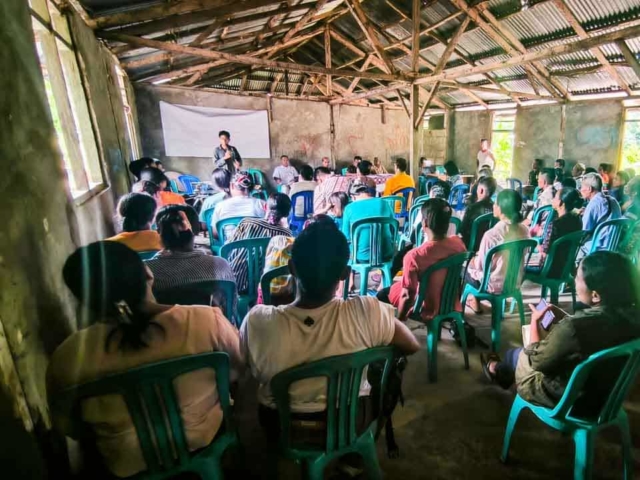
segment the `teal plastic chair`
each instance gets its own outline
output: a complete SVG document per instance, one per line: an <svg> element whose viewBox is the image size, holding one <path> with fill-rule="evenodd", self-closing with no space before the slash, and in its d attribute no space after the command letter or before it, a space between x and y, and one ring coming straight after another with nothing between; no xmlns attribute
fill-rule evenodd
<svg viewBox="0 0 640 480"><path fill-rule="evenodd" d="M453 216L452 216L450 220L450 224L452 224L455 226L455 230L454 234L457 235L459 232L461 225L462 221L460 218Z"/></svg>
<svg viewBox="0 0 640 480"><path fill-rule="evenodd" d="M237 302L237 294L235 282L226 280L215 280L211 281L199 281L178 287L174 287L164 290L160 290L154 289L154 296L159 303L169 305L195 305L216 306L220 307L227 319L233 324L239 327L238 317L236 312Z"/></svg>
<svg viewBox="0 0 640 480"><path fill-rule="evenodd" d="M494 217L492 213L488 213L478 217L473 221L471 231L469 244L467 247L469 251L476 252L478 251L482 237L486 231L493 227L498 221L498 219Z"/></svg>
<svg viewBox="0 0 640 480"><path fill-rule="evenodd" d="M618 218L620 219L608 220L598 225L595 230L592 239L591 248L589 253L602 250L611 251L617 251L622 241L633 227L634 221L627 218ZM601 239L606 232L608 234L606 241L602 242Z"/></svg>
<svg viewBox="0 0 640 480"><path fill-rule="evenodd" d="M425 177L421 175L418 178L418 195L421 196L426 195L428 194L427 187L426 177Z"/></svg>
<svg viewBox="0 0 640 480"><path fill-rule="evenodd" d="M404 244L415 242L416 234L419 225L416 225L416 220L421 210L423 204L429 199L428 195L418 197L414 200L410 209L408 218L403 227L403 232L400 236L399 243L399 249L403 248Z"/></svg>
<svg viewBox="0 0 640 480"><path fill-rule="evenodd" d="M257 169L250 168L245 171L251 176L253 180L255 185L260 185L263 190L267 190L268 186L265 175L261 170Z"/></svg>
<svg viewBox="0 0 640 480"><path fill-rule="evenodd" d="M532 227L541 223L542 227L541 235L531 237L539 243L537 244L541 244L545 237L547 231L550 227L552 222L556 217L556 213L554 210L552 205L548 205L539 207L535 210L532 218L531 225Z"/></svg>
<svg viewBox="0 0 640 480"><path fill-rule="evenodd" d="M258 291L258 287L265 263L266 255L266 250L271 239L270 237L260 237L235 241L224 244L221 249L221 256L231 263L231 254L240 254L243 250L247 252L248 278L248 284L247 293L238 295L238 307L237 307L239 318L243 319L251 307L256 304Z"/></svg>
<svg viewBox="0 0 640 480"><path fill-rule="evenodd" d="M305 464L305 479L312 480L322 480L325 468L332 461L347 454L356 453L363 457L367 479L382 480L382 474L378 461L374 437L377 427L378 418L374 419L364 432L357 432L356 424L360 407L359 394L364 368L373 363L383 364L382 373L378 384L372 385L372 401L375 402L374 412L380 412L382 408L382 396L379 392L384 392L388 376L395 353L393 347L378 347L351 354L330 357L286 370L272 377L271 386L278 412L280 427L279 450L284 457ZM326 433L324 448L295 444L291 440L292 416L289 391L291 384L307 378L327 377L326 402ZM379 393L373 397L374 391Z"/></svg>
<svg viewBox="0 0 640 480"><path fill-rule="evenodd" d="M537 201L538 197L540 193L543 189L541 187L537 186L538 187L535 187L533 195L533 202Z"/></svg>
<svg viewBox="0 0 640 480"><path fill-rule="evenodd" d="M441 291L439 310L436 315L428 324L427 348L429 380L433 382L437 382L437 344L440 338L442 323L446 320L450 320L456 323L461 339L465 366L465 370L469 368L467 345L462 312L456 310L456 301L460 299L461 281L462 275L466 262L474 255L471 251L452 256L433 265L422 273L417 296L413 308L412 319L422 322L421 315L423 305L431 277L436 271L446 270L446 274Z"/></svg>
<svg viewBox="0 0 640 480"><path fill-rule="evenodd" d="M187 356L145 365L64 390L51 398L52 408L61 412L71 412L70 417L81 433L89 442L93 436L81 419L81 401L88 398L119 394L123 397L134 425L147 470L134 478L144 480L164 480L186 472L197 472L201 478L214 479L223 479L221 460L223 454L229 447L240 445L232 420L233 416L230 404L229 381L229 356L222 352L215 352ZM190 452L186 440L177 393L174 389L174 379L183 374L202 369L215 369L216 384L223 415L222 431L211 444L196 452Z"/></svg>
<svg viewBox="0 0 640 480"><path fill-rule="evenodd" d="M398 195L392 195L390 196L381 197L382 201L388 204L395 218L400 218L400 213L396 213L396 207L399 202L400 204L400 212L406 211L406 205L407 205L405 197Z"/></svg>
<svg viewBox="0 0 640 480"><path fill-rule="evenodd" d="M218 234L218 240L220 247L222 246L230 240L226 233L228 227L232 226L236 228L245 217L229 217L216 222L216 230Z"/></svg>
<svg viewBox="0 0 640 480"><path fill-rule="evenodd" d="M371 270L379 268L382 272L383 287L387 287L391 285L393 279L391 269L393 261L393 255L389 258L385 258L383 250L383 232L388 231L391 238L391 246L397 245L398 231L398 222L396 219L387 217L370 217L354 222L351 226L351 253L350 268L360 275L360 295L366 295L367 290L368 276ZM357 257L358 247L360 242L364 242L368 245L370 250L369 259L366 263L359 263Z"/></svg>
<svg viewBox="0 0 640 480"><path fill-rule="evenodd" d="M263 303L265 305L271 305L271 284L274 279L279 277L291 275L288 265L282 266L268 271L263 274L260 281ZM295 293L295 282L292 282L294 286L294 295Z"/></svg>
<svg viewBox="0 0 640 480"><path fill-rule="evenodd" d="M141 260L145 261L154 258L159 251L160 250L151 250L147 251L141 251L137 252Z"/></svg>
<svg viewBox="0 0 640 480"><path fill-rule="evenodd" d="M575 445L574 480L586 480L592 478L594 451L596 436L599 431L611 426L617 426L621 432L624 469L624 479L632 479L634 474L631 434L627 415L623 407L623 403L633 385L640 368L640 339L593 354L575 368L562 397L554 409L533 405L517 395L512 406L504 438L501 459L505 463L508 459L511 436L518 418L523 409L529 409L545 424L558 431L572 435ZM586 419L574 414L574 407L580 402L591 373L596 368L606 368L613 361L622 363L620 370L611 372L613 386L600 410L593 418Z"/></svg>
<svg viewBox="0 0 640 480"><path fill-rule="evenodd" d="M421 245L424 241L424 232L420 225L417 225L415 231L415 246ZM450 220L450 225L453 224L455 228L454 235L457 235L460 229L461 225L461 221L458 217L452 216Z"/></svg>
<svg viewBox="0 0 640 480"><path fill-rule="evenodd" d="M576 303L575 280L575 260L584 235L584 231L580 231L562 236L553 242L548 252L542 268L536 268L526 267L525 272L525 279L537 284L541 285L541 298L544 299L547 295L547 291L550 291L550 302L558 306L559 294L562 285L566 284L571 286L572 302L574 312ZM558 271L556 264L562 266L560 272L551 276L552 270ZM562 256L557 255L559 250Z"/></svg>
<svg viewBox="0 0 640 480"><path fill-rule="evenodd" d="M178 181L174 179L170 179L169 182L170 190L174 193L181 193L180 190L179 186Z"/></svg>
<svg viewBox="0 0 640 480"><path fill-rule="evenodd" d="M264 190L260 189L262 190L254 190L250 193L251 197L260 199L266 201L268 200L268 193Z"/></svg>
<svg viewBox="0 0 640 480"><path fill-rule="evenodd" d="M524 306L522 298L520 275L525 263L525 258L537 245L537 241L530 239L524 239L504 243L490 249L485 256L484 264L486 268L479 288L466 283L462 297L462 306L466 304L467 297L471 294L479 300L490 300L492 307L492 316L491 347L493 352L499 351L501 333L500 329L506 300L512 298L517 301L521 326L525 324ZM488 292L491 269L487 267L492 264L493 257L498 255L508 255L508 259L503 289L499 294Z"/></svg>
<svg viewBox="0 0 640 480"><path fill-rule="evenodd" d="M406 222L409 215L409 209L412 205L415 194L415 188L411 187L406 188L402 189L392 192L392 196L402 196L406 201L402 204L401 211L396 213L394 209L394 214L397 219L403 218Z"/></svg>
<svg viewBox="0 0 640 480"><path fill-rule="evenodd" d="M509 189L510 189L517 191L522 197L523 193L523 185L522 181L516 178L511 177L506 179L507 187Z"/></svg>
<svg viewBox="0 0 640 480"><path fill-rule="evenodd" d="M346 176L348 173L348 167L344 167L346 168L342 168L341 173L342 176Z"/></svg>

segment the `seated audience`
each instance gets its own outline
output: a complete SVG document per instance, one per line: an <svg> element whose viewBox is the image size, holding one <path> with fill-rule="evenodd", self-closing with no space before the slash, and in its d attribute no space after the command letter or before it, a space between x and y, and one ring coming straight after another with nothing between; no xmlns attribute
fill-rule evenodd
<svg viewBox="0 0 640 480"><path fill-rule="evenodd" d="M555 241L564 236L582 230L582 219L573 211L582 205L582 199L579 192L575 189L570 187L563 187L557 191L552 203L555 212L557 216L551 223L544 236L543 241L539 249L539 255L534 254L531 258L528 267L542 267L552 245ZM560 249L556 251L556 255L555 260L550 272L550 277L557 277L562 271L564 264L567 260L567 254Z"/></svg>
<svg viewBox="0 0 640 480"><path fill-rule="evenodd" d="M357 155L355 155L351 166L353 167L356 172L357 170L357 168L361 161L363 160L361 156Z"/></svg>
<svg viewBox="0 0 640 480"><path fill-rule="evenodd" d="M528 175L528 185L537 186L538 184L538 178L539 174L543 167L543 159L534 159L532 164L531 169Z"/></svg>
<svg viewBox="0 0 640 480"><path fill-rule="evenodd" d="M598 225L606 221L619 218L621 217L621 210L617 201L613 198L602 193L603 185L602 177L595 173L589 173L583 176L580 192L583 198L588 201L582 217L583 230L587 232L593 233ZM603 230L598 247L606 243L608 236L608 232ZM592 242L590 240L583 245L581 251L586 254L590 251Z"/></svg>
<svg viewBox="0 0 640 480"><path fill-rule="evenodd" d="M316 176L317 186L314 191L314 215L326 214L332 206L328 198L335 192L348 192L351 183L351 179L346 177L332 174L327 168L321 167L316 168Z"/></svg>
<svg viewBox="0 0 640 480"><path fill-rule="evenodd" d="M351 185L358 183L366 185L371 195L374 196L376 195L376 184L373 179L368 177L372 173L371 169L372 165L368 160L364 160L358 163L356 177L352 179Z"/></svg>
<svg viewBox="0 0 640 480"><path fill-rule="evenodd" d="M478 289L487 268L490 273L490 279L488 285L488 291L492 293L498 293L502 291L507 267L508 260L501 255L494 256L491 265L484 265L487 252L492 248L505 242L529 238L529 232L526 226L522 225L521 209L522 205L522 198L516 191L507 189L500 192L493 207L493 216L499 219L498 223L486 232L482 238L477 255L469 263L465 281ZM470 295L468 305L475 313L481 313L479 301Z"/></svg>
<svg viewBox="0 0 640 480"><path fill-rule="evenodd" d="M293 197L294 194L308 191L313 192L317 186L317 182L313 180L314 174L313 168L310 166L305 164L300 169L300 176L297 182L290 185L289 193L289 197ZM300 217L304 215L304 203L303 199L299 199L294 207L296 216Z"/></svg>
<svg viewBox="0 0 640 480"><path fill-rule="evenodd" d="M469 248L474 248L470 245L473 222L480 216L493 212L493 203L492 198L496 190L497 182L493 177L489 176L480 179L477 183L477 201L469 205L465 211L459 232L465 245ZM479 239L484 233L484 231L478 231Z"/></svg>
<svg viewBox="0 0 640 480"><path fill-rule="evenodd" d="M328 357L358 352L378 346L393 345L407 356L420 350L420 345L409 329L395 318L393 308L370 297L355 297L345 301L334 297L339 282L347 277L349 256L349 249L346 239L331 222L314 222L297 237L293 245L289 266L297 284L297 296L292 304L277 307L258 305L248 313L241 328L241 347L253 376L259 382L258 397L260 407L259 418L267 431L269 442L277 438L278 417L270 385L271 378L284 370ZM314 416L310 414L326 410L326 381L323 377L294 383L290 390L290 404L295 418L302 413L307 420L321 419L322 415ZM363 375L361 386L361 397L368 397L370 388Z"/></svg>
<svg viewBox="0 0 640 480"><path fill-rule="evenodd" d="M556 159L554 163L554 167L555 181L559 183L560 183L564 180L565 176L565 169L566 163L564 159Z"/></svg>
<svg viewBox="0 0 640 480"><path fill-rule="evenodd" d="M115 241L123 244L137 252L159 250L163 247L160 238L157 232L151 229L157 207L155 199L147 194L137 193L131 193L122 197L119 202L117 209L119 215L122 220L122 232L119 234L108 239L110 241Z"/></svg>
<svg viewBox="0 0 640 480"><path fill-rule="evenodd" d="M221 220L234 217L253 217L262 218L265 214L266 205L264 201L250 196L252 190L254 185L251 175L244 171L240 171L233 175L230 185L230 197L217 204L211 219L214 237L219 239L219 234L216 229L216 223ZM223 232L228 239L231 235L236 227L230 227Z"/></svg>
<svg viewBox="0 0 640 480"><path fill-rule="evenodd" d="M208 216L210 221L213 212L218 204L230 196L230 188L231 174L227 168L216 168L212 173L211 177L212 187L214 191L213 195L208 196L203 202L199 214L199 220L201 224L201 228L204 230L208 229L207 220Z"/></svg>
<svg viewBox="0 0 640 480"><path fill-rule="evenodd" d="M420 164L422 169L420 175L421 175L427 178L432 177L438 178L436 174L436 169L434 163L433 165L433 160L426 159L425 157L420 157Z"/></svg>
<svg viewBox="0 0 640 480"><path fill-rule="evenodd" d="M161 172L165 173L166 171L166 170L162 162L158 160L157 159L154 163L155 167L156 168L160 170Z"/></svg>
<svg viewBox="0 0 640 480"><path fill-rule="evenodd" d="M453 187L463 183L462 178L459 173L459 170L456 164L451 159L444 164L444 166L447 176L447 180L451 185Z"/></svg>
<svg viewBox="0 0 640 480"><path fill-rule="evenodd" d="M277 185L283 185L288 192L290 185L297 181L299 176L297 171L294 167L290 165L289 157L286 155L281 155L281 165L275 168L273 175L273 178Z"/></svg>
<svg viewBox="0 0 640 480"><path fill-rule="evenodd" d="M451 190L451 186L447 181L439 180L433 184L429 193L429 198L441 198L448 201Z"/></svg>
<svg viewBox="0 0 640 480"><path fill-rule="evenodd" d="M598 173L598 171L594 168L590 167L586 167L584 171L584 175L591 173Z"/></svg>
<svg viewBox="0 0 640 480"><path fill-rule="evenodd" d="M160 210L156 217L156 221L164 249L151 260L147 261L147 265L153 273L155 279L154 283L156 291L164 291L201 281L223 280L236 281L233 271L225 259L212 256L202 251L194 248L194 238L199 232L199 226L195 212L192 207L184 206L167 206Z"/></svg>
<svg viewBox="0 0 640 480"><path fill-rule="evenodd" d="M370 256L370 245L368 241L369 231L368 227L363 228L360 232L358 239L351 239L351 232L352 226L356 221L372 217L386 217L393 218L393 213L391 207L384 201L380 198L372 198L367 187L362 184L354 184L350 193L353 200L344 210L342 229L343 233L349 242L357 240L358 249L357 253L357 259L351 259L360 262L365 262L369 260ZM383 232L382 244L383 256L389 260L393 257L395 247L389 229Z"/></svg>
<svg viewBox="0 0 640 480"><path fill-rule="evenodd" d="M551 205L556 192L554 186L554 177L555 173L553 169L549 169L545 168L540 174L538 178L538 187L542 189L539 194L527 218L523 223L525 225L530 226L530 231L532 236L539 236L543 233L542 229L547 217L546 214L539 217L537 224L533 225L531 223L536 210L541 207Z"/></svg>
<svg viewBox="0 0 640 480"><path fill-rule="evenodd" d="M328 211L328 215L332 218L340 230L342 227L343 217L345 208L349 203L349 199L348 195L344 192L334 192L329 199L331 206L330 210Z"/></svg>
<svg viewBox="0 0 640 480"><path fill-rule="evenodd" d="M230 356L232 380L243 367L244 362L240 354L238 333L218 308L158 304L152 294L153 276L134 251L117 242L97 242L78 249L66 261L63 271L64 282L82 305L82 311L89 319L90 326L73 333L54 351L47 373L47 392L50 399L65 389L150 363L201 353L216 351L226 352ZM129 477L147 469L134 426L122 397L114 395L84 399L78 413L92 430L97 448L110 472L117 477ZM221 425L222 419L214 373L210 370L199 370L180 376L175 380L184 431L189 449L195 451L210 445ZM65 435L74 436L78 433L70 421L71 412L56 410L52 403L53 422Z"/></svg>
<svg viewBox="0 0 640 480"><path fill-rule="evenodd" d="M141 181L141 174L142 170L149 168L157 168L158 165L154 159L149 157L143 157L139 159L130 162L128 167L131 174L135 177L136 181Z"/></svg>
<svg viewBox="0 0 640 480"><path fill-rule="evenodd" d="M586 172L585 173L586 167L584 163L577 162L573 167L571 173L572 177L577 180L583 176Z"/></svg>
<svg viewBox="0 0 640 480"><path fill-rule="evenodd" d="M577 298L588 307L570 315L552 305L538 312L531 304L530 343L524 347L507 351L503 362L495 353L483 360L483 369L490 380L495 380L505 389L516 383L518 393L524 400L553 409L562 397L568 382L576 367L594 353L637 339L640 335L640 283L637 270L630 260L616 252L598 251L585 257L579 266L575 281ZM572 413L576 417L593 414L599 411L611 390L614 379L611 369L616 367L615 362L607 367L594 370ZM552 311L558 318L545 338L540 322L548 311ZM612 271L621 281L611 282Z"/></svg>
<svg viewBox="0 0 640 480"><path fill-rule="evenodd" d="M398 309L398 317L399 321L405 321L412 310L419 287L421 275L432 265L451 256L467 251L461 239L456 236L446 237L452 213L452 209L445 200L433 198L426 201L421 207L422 219L422 227L425 239L424 243L408 252L404 257L402 280L380 291L377 296L379 300L391 304ZM442 270L435 273L430 277L422 311L422 318L426 320L431 319L438 313L443 284L446 276L446 271Z"/></svg>
<svg viewBox="0 0 640 480"><path fill-rule="evenodd" d="M634 220L640 220L640 177L634 177L627 185L625 188L628 193L628 199L623 208L624 213L625 211L625 216Z"/></svg>
<svg viewBox="0 0 640 480"><path fill-rule="evenodd" d="M560 184L560 187L556 189L567 187L579 190L578 189L577 183L575 179L571 177L565 177Z"/></svg>
<svg viewBox="0 0 640 480"><path fill-rule="evenodd" d="M472 204L478 201L477 194L478 183L482 178L489 177L493 177L493 173L491 169L487 167L481 167L477 173L477 177L476 181L472 184L470 189L470 193L467 199L468 203Z"/></svg>
<svg viewBox="0 0 640 480"><path fill-rule="evenodd" d="M627 200L627 196L625 193L625 188L630 179L627 172L623 170L619 170L613 177L611 187L609 191L609 195L617 200L620 205L623 205Z"/></svg>
<svg viewBox="0 0 640 480"><path fill-rule="evenodd" d="M378 157L374 157L373 162L373 166L370 171L374 174L387 174L388 172L387 170Z"/></svg>
<svg viewBox="0 0 640 480"><path fill-rule="evenodd" d="M246 218L241 221L229 241L236 241L254 238L282 236L288 237L292 237L293 235L287 224L287 218L291 209L291 201L288 196L282 193L275 193L270 195L267 201L267 210L265 218ZM237 250L231 255L230 260L231 266L235 275L239 293L246 293L248 286L248 262L252 260L248 259L246 249Z"/></svg>
<svg viewBox="0 0 640 480"><path fill-rule="evenodd" d="M329 170L331 172L329 173L334 173L335 171L331 166L331 162L329 158L325 156L326 157L322 157L321 162L321 166ZM314 177L315 179L315 174Z"/></svg>
<svg viewBox="0 0 640 480"><path fill-rule="evenodd" d="M138 184L141 187L132 189L135 192L142 192L147 193L155 198L159 208L168 205L176 204L179 205L186 205L185 198L181 195L167 190L169 182L167 177L161 171L156 168L148 168L141 171L141 181L134 185L135 188Z"/></svg>
<svg viewBox="0 0 640 480"><path fill-rule="evenodd" d="M291 258L291 249L294 241L293 237L279 235L272 238L267 248L265 255L265 266L263 272L265 274L270 271L288 265ZM295 300L295 285L294 280L291 275L288 275L280 277L274 278L271 283L271 304L276 306L289 304ZM264 304L261 288L259 285L258 304Z"/></svg>
<svg viewBox="0 0 640 480"><path fill-rule="evenodd" d="M388 196L396 194L399 191L406 188L415 188L415 183L412 177L407 174L407 161L403 158L397 158L394 162L394 166L395 172L394 176L389 178L386 182L383 194L383 196Z"/></svg>
<svg viewBox="0 0 640 480"><path fill-rule="evenodd" d="M603 184L603 189L610 189L611 185L613 170L613 165L606 163L600 163L597 170L598 174L601 176Z"/></svg>

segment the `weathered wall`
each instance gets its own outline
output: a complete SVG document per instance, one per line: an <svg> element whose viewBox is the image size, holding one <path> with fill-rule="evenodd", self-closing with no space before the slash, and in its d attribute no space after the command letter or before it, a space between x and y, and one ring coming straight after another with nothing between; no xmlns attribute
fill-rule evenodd
<svg viewBox="0 0 640 480"><path fill-rule="evenodd" d="M0 300L0 381L9 386L15 410L20 413L28 428L31 423L46 428L49 423L44 380L49 354L75 328L74 305L62 281L61 270L66 257L78 244L96 240L111 232L114 194L126 188L127 181L120 173L121 166L111 163L115 156L109 156L109 182L118 188L106 189L80 206L68 198L62 161L58 153L40 69L37 58L27 3L21 0L3 0L0 7L0 41L3 46L0 53L0 90L0 118L4 119L0 133L0 188L4 200L0 209ZM98 133L101 149L107 152L118 148L120 137L114 125L112 103L107 95L108 75L100 49L95 39L88 37L77 40L82 55L94 55L85 61L89 79L103 78L101 85L92 85L94 106L101 117Z"/></svg>
<svg viewBox="0 0 640 480"><path fill-rule="evenodd" d="M242 158L248 168L259 168L268 173L269 177L283 154L289 155L294 164L307 163L318 166L322 156L331 156L331 129L330 108L328 104L318 102L289 100L273 98L270 126L271 159L260 159ZM143 150L145 155L163 159L167 168L208 178L212 169L212 158L184 157L166 157L165 153L159 102L164 101L175 104L255 110L267 110L267 98L231 95L212 92L160 86L136 86L136 99ZM408 119L404 111L395 110L386 112L386 124L382 123L381 113L379 109L345 106L335 106L334 113L336 166L345 166L357 154L369 159L378 156L388 167L396 156L409 156Z"/></svg>
<svg viewBox="0 0 640 480"><path fill-rule="evenodd" d="M450 129L448 155L448 160L454 160L459 168L467 172L476 172L476 158L480 143L481 138L488 138L490 134L490 113L485 111L471 111L469 112L453 112L450 116L449 127Z"/></svg>
<svg viewBox="0 0 640 480"><path fill-rule="evenodd" d="M522 179L526 179L533 160L539 158L545 160L545 165L552 167L556 158L558 158L559 144L562 140L561 127L562 107L558 105L546 105L519 109L516 118L515 130L516 134L516 143L514 151L513 176Z"/></svg>

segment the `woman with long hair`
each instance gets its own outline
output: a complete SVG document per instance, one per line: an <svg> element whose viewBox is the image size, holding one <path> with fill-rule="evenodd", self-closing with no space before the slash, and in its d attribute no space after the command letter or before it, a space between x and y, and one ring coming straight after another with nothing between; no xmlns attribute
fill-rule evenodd
<svg viewBox="0 0 640 480"><path fill-rule="evenodd" d="M499 193L493 207L493 216L499 219L498 223L486 232L482 238L477 255L470 261L465 280L469 284L479 287L486 269L490 269L490 278L488 286L488 292L500 292L503 286L508 262L500 255L494 257L491 265L484 265L486 253L492 248L505 242L529 238L529 232L526 226L522 225L523 218L521 214L522 204L522 198L519 193L513 190L506 189ZM479 302L471 295L467 304L475 313L482 313Z"/></svg>
<svg viewBox="0 0 640 480"><path fill-rule="evenodd" d="M206 198L203 202L199 214L199 220L204 231L208 227L207 223L210 219L216 205L230 196L230 188L231 174L227 168L218 168L213 171L211 177L211 183L214 193Z"/></svg>
<svg viewBox="0 0 640 480"><path fill-rule="evenodd" d="M120 242L135 251L150 251L162 249L162 243L159 234L151 228L154 218L157 206L155 199L151 195L140 193L130 193L122 197L119 202L117 208L119 218L122 223L122 232L116 236L106 239L110 241Z"/></svg>
<svg viewBox="0 0 640 480"><path fill-rule="evenodd" d="M217 307L165 305L157 303L152 293L153 275L134 251L117 242L96 242L75 251L67 260L63 269L64 281L80 303L83 320L77 323L90 325L74 333L57 348L52 357L47 374L48 394L52 396L64 389L147 364L182 356L214 351L223 351L229 354L234 374L242 368L243 362L239 346L238 332ZM122 397L110 395L85 399L80 410L82 419L93 431L98 449L110 471L118 477L128 477L147 469L136 432ZM203 448L213 440L222 422L222 413L216 388L215 375L209 370L200 370L177 377L175 384L181 409L186 439L191 451ZM71 437L75 432L68 427L70 413L52 409L54 424Z"/></svg>
<svg viewBox="0 0 640 480"><path fill-rule="evenodd" d="M342 220L345 209L349 202L349 196L344 192L334 192L329 198L329 202L331 206L329 210L328 215L333 218L338 228L342 229Z"/></svg>

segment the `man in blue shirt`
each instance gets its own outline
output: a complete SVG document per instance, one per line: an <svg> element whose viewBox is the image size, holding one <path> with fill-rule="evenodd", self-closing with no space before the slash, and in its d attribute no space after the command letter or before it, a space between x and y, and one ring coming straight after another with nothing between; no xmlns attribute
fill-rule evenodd
<svg viewBox="0 0 640 480"><path fill-rule="evenodd" d="M349 192L354 201L347 205L343 215L342 232L346 237L349 242L351 242L351 232L352 226L356 221L372 217L385 217L394 218L392 210L388 203L379 198L371 198L367 184L362 183L354 183ZM367 262L370 258L370 246L367 240L370 228L366 227L360 230L358 241L357 262ZM383 241L382 246L383 256L385 260L391 260L394 253L394 247L390 231L387 227L383 233Z"/></svg>
<svg viewBox="0 0 640 480"><path fill-rule="evenodd" d="M602 193L603 181L600 175L593 173L588 173L582 177L580 191L584 199L588 201L582 217L584 231L588 231L593 233L597 226L606 221L616 219L621 217L621 211L619 203L613 198ZM597 246L598 248L605 244L608 238L609 232L605 230L600 237ZM581 250L585 254L589 252L591 248L592 240L588 240L583 246Z"/></svg>
<svg viewBox="0 0 640 480"><path fill-rule="evenodd" d="M230 133L224 130L219 132L220 145L215 148L213 156L214 164L216 168L226 168L232 175L235 174L237 165L242 166L242 159L236 147L230 145Z"/></svg>

